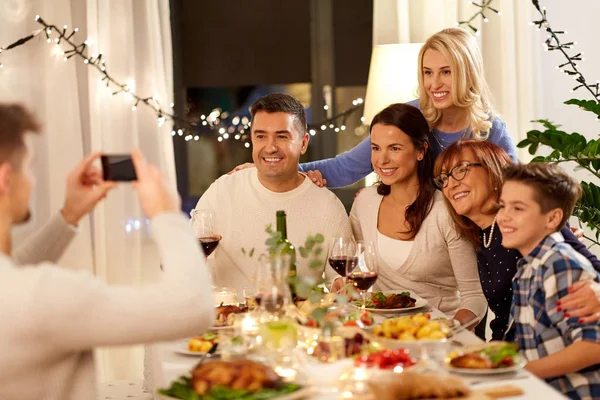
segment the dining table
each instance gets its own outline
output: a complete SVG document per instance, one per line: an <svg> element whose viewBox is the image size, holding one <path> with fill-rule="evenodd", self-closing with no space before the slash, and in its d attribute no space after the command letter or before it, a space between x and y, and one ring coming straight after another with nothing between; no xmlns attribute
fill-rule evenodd
<svg viewBox="0 0 600 400"><path fill-rule="evenodd" d="M521 389L522 394L511 396L510 399L518 400L525 399L537 399L552 400L567 399L564 395L542 380L536 377L524 369L506 373L496 374L459 374L445 369L443 373L460 377L472 391L481 391L487 388L494 388L511 386ZM187 374L199 361L198 356L178 354L175 350L181 341L157 343L149 346L149 362L145 368L150 368L148 385L153 391L155 400L163 400L166 399L157 393L158 388L166 388L181 376ZM452 346L464 346L482 344L482 340L469 330L463 329L451 337ZM431 314L431 318L448 318L444 313L427 305L425 308L411 312L405 312L397 315L410 315L419 312L427 312ZM309 393L301 399L309 400L342 398L341 393L334 393L326 396L321 393ZM343 398L351 398L363 400L373 400L373 396L365 395L356 395L349 397L344 395Z"/></svg>

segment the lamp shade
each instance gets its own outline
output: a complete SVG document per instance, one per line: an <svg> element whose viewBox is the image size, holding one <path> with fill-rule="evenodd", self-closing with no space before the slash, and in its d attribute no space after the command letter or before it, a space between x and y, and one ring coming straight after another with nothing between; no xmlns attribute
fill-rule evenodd
<svg viewBox="0 0 600 400"><path fill-rule="evenodd" d="M418 97L416 91L418 84L418 55L423 43L407 43L405 44L391 44L374 46L371 59L364 109L365 124L369 124L375 115L390 104L407 102Z"/></svg>

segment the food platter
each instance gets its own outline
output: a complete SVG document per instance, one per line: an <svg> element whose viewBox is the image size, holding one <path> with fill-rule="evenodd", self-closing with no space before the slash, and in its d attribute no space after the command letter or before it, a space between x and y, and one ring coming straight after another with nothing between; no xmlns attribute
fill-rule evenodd
<svg viewBox="0 0 600 400"><path fill-rule="evenodd" d="M514 372L520 370L525 366L527 362L524 356L518 351L518 347L513 343L497 342L492 342L481 345L471 346L456 350L450 356L446 364L447 370L458 373L472 375L497 375Z"/></svg>
<svg viewBox="0 0 600 400"><path fill-rule="evenodd" d="M519 356L514 366L502 368L482 369L460 368L453 367L449 364L446 364L447 369L452 372L457 373L469 375L498 375L515 372L523 369L526 364L526 360L523 356Z"/></svg>
<svg viewBox="0 0 600 400"><path fill-rule="evenodd" d="M366 307L365 310L381 314L389 315L407 312L411 312L422 308L428 305L428 301L424 299L410 291L399 290L395 291L386 291L382 293L386 296L403 293L405 292L409 292L411 298L415 299L414 306L409 307L395 308L384 308ZM357 302L353 302L352 305L355 307L360 308L361 301Z"/></svg>

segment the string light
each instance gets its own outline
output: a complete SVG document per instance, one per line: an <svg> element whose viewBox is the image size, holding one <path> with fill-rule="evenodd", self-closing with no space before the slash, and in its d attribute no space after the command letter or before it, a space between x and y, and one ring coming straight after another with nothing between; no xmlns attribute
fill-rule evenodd
<svg viewBox="0 0 600 400"><path fill-rule="evenodd" d="M547 19L546 7L540 7L538 0L533 0L533 5L541 15L541 19L531 22L529 25L536 26L538 30L544 29L548 33L548 37L543 44L545 51L559 51L567 60L555 68L572 77L578 84L571 89L571 93L581 88L588 90L592 95L596 102L600 104L600 82L598 81L594 84L588 84L585 78L578 69L576 61L584 61L582 51L574 55L570 55L567 51L577 44L577 42L568 42L564 43L560 40L559 35L566 35L567 31L554 31L551 27Z"/></svg>
<svg viewBox="0 0 600 400"><path fill-rule="evenodd" d="M155 113L157 120L157 124L160 128L168 121L172 123L173 127L170 132L172 137L180 136L187 141L193 140L198 141L201 137L195 131L202 127L220 132L217 138L219 142L233 138L243 143L246 148L250 147L248 132L251 126L251 122L247 116L234 116L230 117L229 112L217 108L207 114L202 114L199 120L185 118L175 115L172 110L175 106L174 102L169 103L168 109L162 108L157 94L148 97L139 95L135 92L135 83L134 79L128 79L125 83L121 83L111 76L107 69L103 50L95 56L88 54L88 47L94 41L91 37L80 43L76 43L73 38L80 31L76 28L69 30L68 25L63 25L62 29L55 25L46 23L40 16L36 14L35 21L40 24L41 28L5 47L0 47L0 55L6 51L22 45L28 42L41 32L45 35L48 43L55 43L54 54L62 56L65 62L74 57L82 59L84 64L97 70L102 75L98 82L110 90L113 96L121 94L125 95L126 99L134 102L130 109L135 112L140 104L147 107ZM352 106L344 111L325 120L309 125L309 134L315 137L320 126L320 132L331 130L335 133L346 130L345 122L348 116L362 108L363 102L362 97L352 101ZM325 105L323 110L330 111L329 105ZM0 70L5 66L0 62ZM65 51L61 49L61 44L65 47Z"/></svg>
<svg viewBox="0 0 600 400"><path fill-rule="evenodd" d="M480 36L481 31L474 26L473 27L473 22L476 18L481 17L484 23L490 22L489 21L485 14L488 10L498 15L502 15L501 12L491 6L491 3L495 0L482 0L480 3L472 1L468 1L468 3L479 8L478 12L477 12L467 20L457 22L457 26L464 25L468 26L473 32L476 36Z"/></svg>

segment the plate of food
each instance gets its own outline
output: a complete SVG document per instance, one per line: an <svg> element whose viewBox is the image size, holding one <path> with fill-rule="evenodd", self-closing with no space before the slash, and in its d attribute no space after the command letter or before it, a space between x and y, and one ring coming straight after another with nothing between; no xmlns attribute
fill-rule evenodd
<svg viewBox="0 0 600 400"><path fill-rule="evenodd" d="M398 291L386 292L376 291L369 294L366 300L366 310L383 314L395 314L403 312L415 310L424 307L428 304L427 300L420 297L415 294L408 291ZM359 300L352 303L355 307L362 307L362 300Z"/></svg>
<svg viewBox="0 0 600 400"><path fill-rule="evenodd" d="M491 375L512 372L522 369L526 364L526 360L522 354L518 351L518 345L514 343L498 342L492 342L483 344L465 347L451 353L447 363L447 367L450 371L464 374L483 375Z"/></svg>
<svg viewBox="0 0 600 400"><path fill-rule="evenodd" d="M213 329L219 330L220 329L231 329L233 325L235 316L237 314L248 313L248 306L243 306L241 307L237 305L222 305L216 307L215 321L213 325Z"/></svg>
<svg viewBox="0 0 600 400"><path fill-rule="evenodd" d="M361 355L366 355L381 350L381 346L377 343L371 342L365 333L356 329L352 331L348 330L341 332L341 337L325 338L315 340L307 345L307 355L324 362L329 362L333 360L353 357Z"/></svg>
<svg viewBox="0 0 600 400"><path fill-rule="evenodd" d="M490 399L486 396L477 396L476 393L472 392L461 378L453 376L441 376L430 373L423 373L408 371L401 374L390 375L383 377L377 375L373 379L369 379L368 384L376 400L415 399L438 399L442 398L449 399Z"/></svg>
<svg viewBox="0 0 600 400"><path fill-rule="evenodd" d="M355 362L355 367L363 367L370 369L399 373L407 369L416 365L416 361L412 358L409 349L399 348L393 350L385 349L356 357Z"/></svg>
<svg viewBox="0 0 600 400"><path fill-rule="evenodd" d="M284 382L283 378L276 374L273 369L260 363L250 360L223 361L219 360L211 360L198 364L188 376L183 376L171 383L170 387L158 391L165 399L224 400L236 399L253 400L272 398L285 399L287 395L298 394L305 389L301 385Z"/></svg>
<svg viewBox="0 0 600 400"><path fill-rule="evenodd" d="M203 356L207 353L214 353L218 346L218 335L211 333L206 333L206 334L179 341L174 344L173 351L179 354L195 356Z"/></svg>

